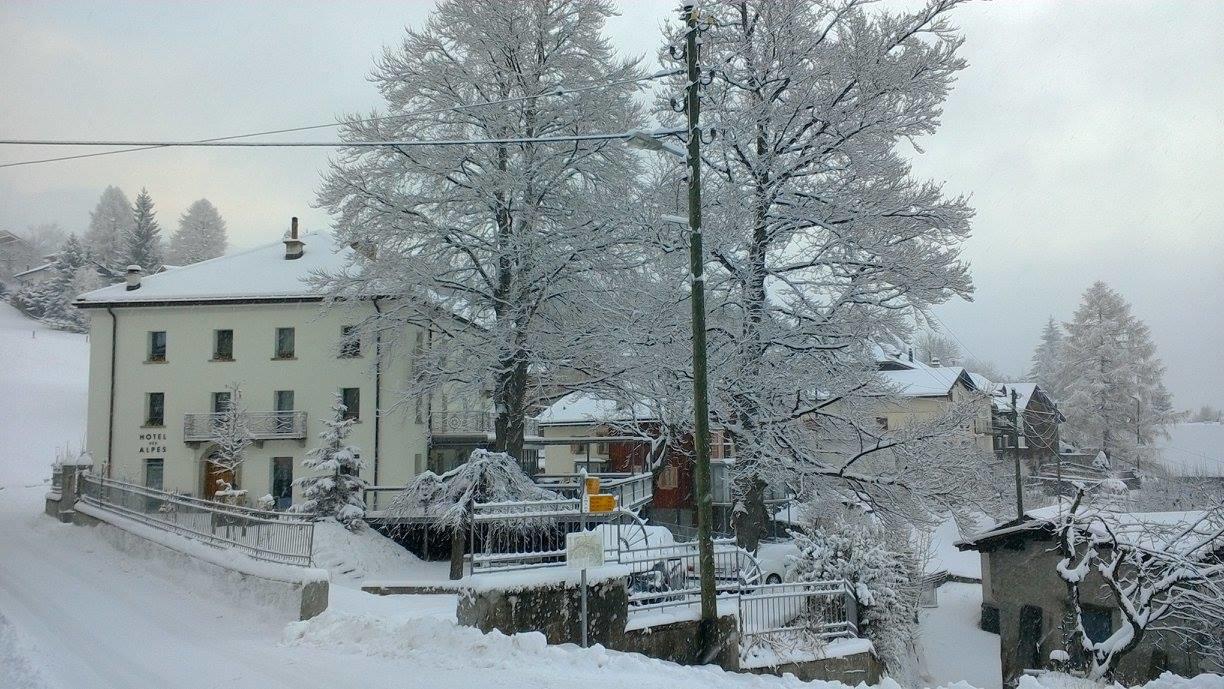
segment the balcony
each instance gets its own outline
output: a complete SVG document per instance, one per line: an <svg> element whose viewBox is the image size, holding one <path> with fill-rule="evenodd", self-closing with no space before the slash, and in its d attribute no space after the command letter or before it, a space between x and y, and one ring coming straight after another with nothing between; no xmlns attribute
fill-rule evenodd
<svg viewBox="0 0 1224 689"><path fill-rule="evenodd" d="M443 437L464 438L478 438L491 439L495 433L495 414L491 412L457 411L435 412L429 415L429 427L431 435L435 438ZM529 437L539 437L539 424L533 419L524 419L524 436Z"/></svg>
<svg viewBox="0 0 1224 689"><path fill-rule="evenodd" d="M261 411L246 413L249 428L253 438L257 441L284 439L297 439L304 440L307 436L307 413L303 411ZM223 415L218 413L194 413L184 415L184 442L209 442L213 437L214 431Z"/></svg>

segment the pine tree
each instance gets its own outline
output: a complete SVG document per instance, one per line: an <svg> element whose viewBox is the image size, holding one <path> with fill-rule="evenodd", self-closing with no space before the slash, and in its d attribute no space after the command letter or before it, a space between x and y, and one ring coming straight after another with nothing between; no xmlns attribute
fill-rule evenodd
<svg viewBox="0 0 1224 689"><path fill-rule="evenodd" d="M151 274L162 266L162 240L160 234L160 226L156 220L154 206L151 196L143 187L132 208L133 223L129 229L125 239L123 259L126 265L138 265Z"/></svg>
<svg viewBox="0 0 1224 689"><path fill-rule="evenodd" d="M362 527L366 508L362 495L367 482L359 475L363 465L356 447L344 443L356 420L346 417L347 408L338 394L332 406L332 418L324 421L324 431L318 435L322 443L308 452L302 463L304 467L317 473L294 481L301 487L304 501L295 506L295 511L312 513L322 517L332 517L352 532Z"/></svg>
<svg viewBox="0 0 1224 689"><path fill-rule="evenodd" d="M1158 358L1148 327L1131 313L1131 307L1122 297L1103 282L1097 282L1086 291L1072 321L1064 325L1066 332L1063 363L1065 367L1065 402L1061 406L1068 419L1066 426L1070 436L1084 446L1097 447L1106 453L1115 464L1120 457L1134 464L1141 450L1135 443L1137 433L1142 444L1151 444L1158 436L1166 436L1165 427L1175 419L1170 396L1163 382L1164 366Z"/></svg>
<svg viewBox="0 0 1224 689"><path fill-rule="evenodd" d="M199 199L193 203L179 219L179 227L171 239L168 254L168 261L176 265L185 265L221 256L225 253L227 246L226 224L216 207L206 199Z"/></svg>
<svg viewBox="0 0 1224 689"><path fill-rule="evenodd" d="M1043 330L1040 342L1033 354L1028 375L1031 381L1037 384L1053 399L1057 401L1064 397L1065 390L1063 364L1064 350L1064 338L1062 329L1051 315Z"/></svg>
<svg viewBox="0 0 1224 689"><path fill-rule="evenodd" d="M13 305L29 315L39 319L54 328L78 332L88 332L88 317L71 303L80 294L100 286L101 281L94 266L88 261L85 248L75 235L70 235L55 255L52 267L52 277L45 282L25 287L14 294L12 300Z"/></svg>
<svg viewBox="0 0 1224 689"><path fill-rule="evenodd" d="M118 274L122 274L123 263L127 238L133 226L132 205L122 190L114 186L108 186L102 194L95 208L91 213L89 228L84 239L84 244L91 259Z"/></svg>

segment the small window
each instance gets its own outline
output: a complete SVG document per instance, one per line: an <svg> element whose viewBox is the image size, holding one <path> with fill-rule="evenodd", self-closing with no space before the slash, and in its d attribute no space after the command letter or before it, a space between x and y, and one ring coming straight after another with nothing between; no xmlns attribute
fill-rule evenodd
<svg viewBox="0 0 1224 689"><path fill-rule="evenodd" d="M149 458L145 460L144 473L144 483L145 487L156 490L163 490L164 484L164 458Z"/></svg>
<svg viewBox="0 0 1224 689"><path fill-rule="evenodd" d="M1082 621L1085 633L1094 643L1101 643L1113 634L1112 613L1110 609L1096 606L1084 605L1082 609Z"/></svg>
<svg viewBox="0 0 1224 689"><path fill-rule="evenodd" d="M272 457L271 495L274 499L275 508L281 510L289 508L292 504L293 466L293 457Z"/></svg>
<svg viewBox="0 0 1224 689"><path fill-rule="evenodd" d="M165 331L150 331L149 335L147 360L150 362L164 362L166 359L166 344L167 340Z"/></svg>
<svg viewBox="0 0 1224 689"><path fill-rule="evenodd" d="M295 329L290 327L288 328L277 328L275 339L275 358L280 359L292 359L295 355Z"/></svg>
<svg viewBox="0 0 1224 689"><path fill-rule="evenodd" d="M340 358L356 358L361 356L361 346L360 335L356 326L346 325L341 328Z"/></svg>
<svg viewBox="0 0 1224 689"><path fill-rule="evenodd" d="M659 473L657 480L657 487L661 490L674 490L678 488L679 482L679 475L678 468L674 466L668 466Z"/></svg>
<svg viewBox="0 0 1224 689"><path fill-rule="evenodd" d="M160 392L152 392L146 394L146 413L145 426L164 426L164 393Z"/></svg>
<svg viewBox="0 0 1224 689"><path fill-rule="evenodd" d="M229 407L231 398L231 393L227 391L226 391L212 393L212 412L218 414L223 413L227 411Z"/></svg>
<svg viewBox="0 0 1224 689"><path fill-rule="evenodd" d="M234 340L234 334L232 329L222 329L214 331L214 340L213 359L220 361L232 361L234 352L233 346Z"/></svg>
<svg viewBox="0 0 1224 689"><path fill-rule="evenodd" d="M571 453L577 455L583 455L586 453L587 443L571 443Z"/></svg>
<svg viewBox="0 0 1224 689"><path fill-rule="evenodd" d="M878 426L881 430L888 430L889 426L887 417L876 417L876 422Z"/></svg>
<svg viewBox="0 0 1224 689"><path fill-rule="evenodd" d="M341 391L341 402L346 407L346 411L344 415L344 419L351 419L355 420L360 418L360 392L359 388L343 388Z"/></svg>

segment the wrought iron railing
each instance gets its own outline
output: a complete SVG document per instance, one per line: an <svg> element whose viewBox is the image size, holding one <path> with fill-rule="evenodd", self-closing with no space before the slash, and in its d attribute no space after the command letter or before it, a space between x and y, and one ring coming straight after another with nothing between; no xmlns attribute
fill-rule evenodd
<svg viewBox="0 0 1224 689"><path fill-rule="evenodd" d="M495 433L495 423L496 415L491 412L467 411L443 411L429 414L429 423L431 434L436 435L450 435L471 436L490 435ZM524 419L524 432L526 436L539 437L539 426L537 421L533 419Z"/></svg>
<svg viewBox="0 0 1224 689"><path fill-rule="evenodd" d="M785 651L803 648L811 648L832 639L857 637L857 606L846 581L818 581L759 585L739 593L738 604L742 658L746 659L756 655L771 657L785 657Z"/></svg>
<svg viewBox="0 0 1224 689"><path fill-rule="evenodd" d="M285 439L303 439L307 437L307 413L303 411L259 411L246 413L248 427L254 440ZM188 442L207 441L211 439L225 415L220 413L191 413L184 416L184 440Z"/></svg>
<svg viewBox="0 0 1224 689"><path fill-rule="evenodd" d="M291 565L310 566L313 541L313 515L260 510L223 504L179 494L162 491L90 474L81 474L81 498L85 503L126 518L216 547L237 550L257 559Z"/></svg>

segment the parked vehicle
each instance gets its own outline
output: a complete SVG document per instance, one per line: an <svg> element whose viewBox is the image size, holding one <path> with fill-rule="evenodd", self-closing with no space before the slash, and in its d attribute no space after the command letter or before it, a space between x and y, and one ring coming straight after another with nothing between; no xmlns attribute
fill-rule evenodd
<svg viewBox="0 0 1224 689"><path fill-rule="evenodd" d="M792 580L791 576L799 550L792 539L779 539L760 543L756 555L756 560L760 568L761 576L764 582L768 584L777 584Z"/></svg>

